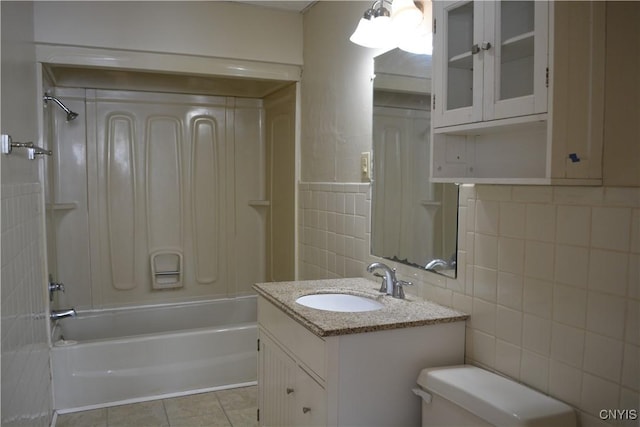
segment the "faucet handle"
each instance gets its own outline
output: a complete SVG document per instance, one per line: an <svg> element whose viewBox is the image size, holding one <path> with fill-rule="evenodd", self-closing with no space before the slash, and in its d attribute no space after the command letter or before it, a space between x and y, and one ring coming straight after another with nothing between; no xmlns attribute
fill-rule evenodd
<svg viewBox="0 0 640 427"><path fill-rule="evenodd" d="M392 296L395 298L401 299L405 299L405 295L403 287L406 286L411 286L415 285L411 282L402 280L396 280L393 287L393 292Z"/></svg>
<svg viewBox="0 0 640 427"><path fill-rule="evenodd" d="M49 278L48 289L50 302L53 302L54 296L54 292L59 291L65 292L65 288L63 283L60 283L54 282L52 275L50 273Z"/></svg>
<svg viewBox="0 0 640 427"><path fill-rule="evenodd" d="M372 274L374 275L374 276L382 279L381 283L381 287L379 291L379 292L383 292L386 293L386 276L376 272Z"/></svg>

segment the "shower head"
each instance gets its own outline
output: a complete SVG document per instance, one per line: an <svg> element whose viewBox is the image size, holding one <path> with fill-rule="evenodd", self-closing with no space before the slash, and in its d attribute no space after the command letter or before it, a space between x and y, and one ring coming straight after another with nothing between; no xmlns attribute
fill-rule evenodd
<svg viewBox="0 0 640 427"><path fill-rule="evenodd" d="M65 111L67 115L67 117L66 121L68 122L74 120L77 116L78 118L78 113L72 111L67 107L57 98L53 96L46 94L43 97L43 102L44 100L45 104L49 101L53 101Z"/></svg>

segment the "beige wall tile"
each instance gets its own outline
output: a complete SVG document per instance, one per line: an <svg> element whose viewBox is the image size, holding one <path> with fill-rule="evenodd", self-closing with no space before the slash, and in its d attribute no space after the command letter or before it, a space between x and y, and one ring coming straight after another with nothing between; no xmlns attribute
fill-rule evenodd
<svg viewBox="0 0 640 427"><path fill-rule="evenodd" d="M495 366L496 352L496 341L494 336L474 329L472 334L473 342L473 351L471 354L472 359L489 368L493 368Z"/></svg>
<svg viewBox="0 0 640 427"><path fill-rule="evenodd" d="M479 267L474 267L474 282L473 295L476 297L481 298L487 301L493 302L497 302L497 272L496 270Z"/></svg>
<svg viewBox="0 0 640 427"><path fill-rule="evenodd" d="M496 337L511 344L518 346L522 345L522 331L523 315L521 311L498 305L496 313L496 324L495 333Z"/></svg>
<svg viewBox="0 0 640 427"><path fill-rule="evenodd" d="M614 382L619 380L621 372L623 356L623 345L622 341L617 340L589 332L587 332L585 339L584 370L593 374Z"/></svg>
<svg viewBox="0 0 640 427"><path fill-rule="evenodd" d="M572 366L581 370L583 364L585 341L585 331L580 329L554 322L552 326L552 331L551 354L552 359L559 361Z"/></svg>
<svg viewBox="0 0 640 427"><path fill-rule="evenodd" d="M498 223L500 206L499 202L482 200L477 200L476 204L475 229L476 232L492 235L498 235Z"/></svg>
<svg viewBox="0 0 640 427"><path fill-rule="evenodd" d="M524 281L523 296L523 308L525 313L533 314L539 317L550 319L552 315L553 301L553 282L525 277Z"/></svg>
<svg viewBox="0 0 640 427"><path fill-rule="evenodd" d="M634 209L632 214L631 235L631 239L630 246L631 252L636 254L640 253L640 209Z"/></svg>
<svg viewBox="0 0 640 427"><path fill-rule="evenodd" d="M523 274L524 270L525 246L525 241L521 239L516 239L504 237L500 237L498 240L498 270L518 274Z"/></svg>
<svg viewBox="0 0 640 427"><path fill-rule="evenodd" d="M625 298L598 292L589 292L587 304L587 330L618 339L624 339L624 333L626 300Z"/></svg>
<svg viewBox="0 0 640 427"><path fill-rule="evenodd" d="M581 396L580 408L591 415L598 416L600 409L618 408L620 388L616 382L610 381L604 379L585 372L583 375L583 384Z"/></svg>
<svg viewBox="0 0 640 427"><path fill-rule="evenodd" d="M579 287L586 288L588 282L589 248L563 245L556 245L555 251L554 279L558 282L573 285Z"/></svg>
<svg viewBox="0 0 640 427"><path fill-rule="evenodd" d="M496 304L488 302L478 298L473 298L473 310L471 323L473 328L491 334L495 334L496 320Z"/></svg>
<svg viewBox="0 0 640 427"><path fill-rule="evenodd" d="M501 202L500 207L499 234L503 236L521 238L525 236L526 228L525 229L526 219L526 204L513 202Z"/></svg>
<svg viewBox="0 0 640 427"><path fill-rule="evenodd" d="M592 211L591 236L591 246L595 248L607 249L627 252L629 250L631 225L631 208L594 207Z"/></svg>
<svg viewBox="0 0 640 427"><path fill-rule="evenodd" d="M511 344L511 343L497 339L496 342L496 346L495 367L496 369L512 378L518 380L520 375L520 363L522 350L519 346Z"/></svg>
<svg viewBox="0 0 640 427"><path fill-rule="evenodd" d="M553 197L553 191L552 187L534 186L513 186L512 191L512 198L514 201L525 202L531 202L548 203L552 201Z"/></svg>
<svg viewBox="0 0 640 427"><path fill-rule="evenodd" d="M549 320L525 313L523 317L523 335L522 339L524 349L530 350L542 355L547 356L550 354L551 338L551 321Z"/></svg>
<svg viewBox="0 0 640 427"><path fill-rule="evenodd" d="M587 291L574 287L557 284L554 288L553 320L575 327L582 328L586 327L587 300Z"/></svg>
<svg viewBox="0 0 640 427"><path fill-rule="evenodd" d="M522 310L523 286L523 276L510 273L500 272L498 274L498 291L497 295L498 299L498 303L517 310Z"/></svg>
<svg viewBox="0 0 640 427"><path fill-rule="evenodd" d="M537 240L549 242L555 241L556 227L556 209L554 205L540 204L528 204L526 208L526 238L532 240Z"/></svg>
<svg viewBox="0 0 640 427"><path fill-rule="evenodd" d="M628 343L636 345L640 345L640 301L636 300L628 300L627 303L626 319L625 324L625 339Z"/></svg>
<svg viewBox="0 0 640 427"><path fill-rule="evenodd" d="M557 213L557 227L556 242L565 244L581 246L588 246L590 241L591 229L591 208L587 206L558 206Z"/></svg>
<svg viewBox="0 0 640 427"><path fill-rule="evenodd" d="M498 265L497 260L497 237L483 234L476 233L474 240L474 264L486 268L497 269Z"/></svg>
<svg viewBox="0 0 640 427"><path fill-rule="evenodd" d="M611 293L625 297L627 290L627 278L629 255L625 253L596 249L591 249L590 254L588 284L589 289Z"/></svg>
<svg viewBox="0 0 640 427"><path fill-rule="evenodd" d="M527 240L525 246L525 275L531 277L546 280L553 280L554 270L554 245L550 243L539 242L535 241Z"/></svg>
<svg viewBox="0 0 640 427"><path fill-rule="evenodd" d="M520 375L521 381L535 389L539 390L546 393L548 389L549 365L549 359L546 357L530 351L524 350L522 352Z"/></svg>
<svg viewBox="0 0 640 427"><path fill-rule="evenodd" d="M633 345L627 344L624 348L622 371L622 385L631 389L637 392L640 391L640 347Z"/></svg>
<svg viewBox="0 0 640 427"><path fill-rule="evenodd" d="M549 393L571 405L576 406L580 404L582 385L582 372L580 369L552 360L551 359L549 369Z"/></svg>
<svg viewBox="0 0 640 427"><path fill-rule="evenodd" d="M640 254L630 254L629 257L628 285L627 294L628 297L636 299L640 299Z"/></svg>

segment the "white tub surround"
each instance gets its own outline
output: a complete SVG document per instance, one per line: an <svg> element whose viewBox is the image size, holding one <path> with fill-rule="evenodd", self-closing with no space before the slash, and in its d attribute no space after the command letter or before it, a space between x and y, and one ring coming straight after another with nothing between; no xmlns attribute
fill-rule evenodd
<svg viewBox="0 0 640 427"><path fill-rule="evenodd" d="M172 305L163 305L122 309L81 311L77 318L63 319L56 328L53 347L51 351L55 409L62 413L183 394L255 384L256 376L256 297L241 298Z"/></svg>

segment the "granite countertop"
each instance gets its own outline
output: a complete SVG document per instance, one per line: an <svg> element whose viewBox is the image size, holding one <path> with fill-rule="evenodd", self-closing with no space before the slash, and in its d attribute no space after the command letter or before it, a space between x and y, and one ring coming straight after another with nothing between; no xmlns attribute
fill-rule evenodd
<svg viewBox="0 0 640 427"><path fill-rule="evenodd" d="M408 294L404 300L391 297L379 292L380 284L365 278L346 278L340 279L261 283L252 286L259 295L265 298L319 337L324 337L369 332L466 320L469 315ZM385 305L381 310L354 313L328 311L310 308L296 303L296 299L304 295L336 292L363 296L375 299Z"/></svg>

